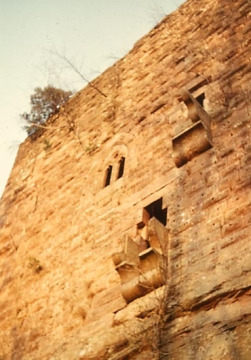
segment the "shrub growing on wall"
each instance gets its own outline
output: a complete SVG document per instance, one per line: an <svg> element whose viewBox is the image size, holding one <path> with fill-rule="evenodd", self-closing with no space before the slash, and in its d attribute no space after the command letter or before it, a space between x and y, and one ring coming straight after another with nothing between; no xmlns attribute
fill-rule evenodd
<svg viewBox="0 0 251 360"><path fill-rule="evenodd" d="M27 122L25 129L29 135L33 134L39 127L41 125L45 123L50 116L58 112L60 108L60 106L64 105L73 93L70 91L65 91L61 89L49 85L43 88L43 89L39 87L35 88L34 93L30 96L30 100L31 108L30 113L26 113L21 114L21 118Z"/></svg>

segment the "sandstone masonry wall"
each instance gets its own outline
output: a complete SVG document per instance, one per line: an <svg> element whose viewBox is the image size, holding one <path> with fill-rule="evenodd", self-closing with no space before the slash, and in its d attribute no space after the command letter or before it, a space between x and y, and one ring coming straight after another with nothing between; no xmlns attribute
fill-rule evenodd
<svg viewBox="0 0 251 360"><path fill-rule="evenodd" d="M0 205L0 356L1 360L62 359L223 359L250 359L251 305L251 266L249 246L251 210L250 185L251 158L250 134L251 52L250 48L251 6L249 1L188 0L179 10L168 16L147 35L137 42L131 52L73 97L57 115L49 119L46 130L39 131L21 145ZM165 284L128 304L121 293L121 280L113 261L113 254L124 250L124 237L136 238L144 209L158 200L162 201L160 211L167 208L166 227L169 239L164 244ZM118 173L123 157L124 164L122 177ZM107 178L108 167L112 167L111 178ZM210 122L210 135L207 128L206 121Z"/></svg>

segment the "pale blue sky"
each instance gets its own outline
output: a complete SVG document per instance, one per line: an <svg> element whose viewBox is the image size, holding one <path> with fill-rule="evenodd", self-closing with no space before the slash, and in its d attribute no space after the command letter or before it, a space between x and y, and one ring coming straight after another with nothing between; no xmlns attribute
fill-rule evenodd
<svg viewBox="0 0 251 360"><path fill-rule="evenodd" d="M65 64L49 52L56 51L70 59L79 68L86 78L91 80L124 55L132 48L134 43L154 27L157 22L166 14L175 10L185 0L23 0L0 0L0 46L1 50L0 65L0 197L3 191L14 161L19 144L25 139L26 135L22 130L22 123L18 115L25 111L29 111L29 98L36 86L45 87L48 83L68 89L80 90L86 84L72 71L66 68Z"/></svg>

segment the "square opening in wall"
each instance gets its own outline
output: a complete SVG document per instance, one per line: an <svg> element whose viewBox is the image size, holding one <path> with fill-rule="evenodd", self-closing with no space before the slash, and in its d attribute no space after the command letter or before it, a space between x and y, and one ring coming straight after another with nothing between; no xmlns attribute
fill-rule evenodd
<svg viewBox="0 0 251 360"><path fill-rule="evenodd" d="M166 226L167 220L167 208L162 209L162 204L163 200L162 197L157 200L153 202L144 208L148 213L149 214L149 218L155 217L157 219L165 226Z"/></svg>

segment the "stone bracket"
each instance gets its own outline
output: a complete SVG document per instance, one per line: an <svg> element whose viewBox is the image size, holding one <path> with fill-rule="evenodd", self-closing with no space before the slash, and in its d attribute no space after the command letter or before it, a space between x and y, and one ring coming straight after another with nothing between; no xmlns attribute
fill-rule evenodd
<svg viewBox="0 0 251 360"><path fill-rule="evenodd" d="M124 250L121 252L113 254L112 258L115 265L115 268L119 275L121 280L121 291L123 296L127 303L129 303L137 298L143 296L157 288L165 284L165 272L163 271L166 265L166 259L163 247L163 244L167 244L168 238L168 232L164 225L155 218L154 217L149 220L148 226L149 240L140 239L145 242L145 247L142 251L142 243L140 244L126 236L124 240Z"/></svg>
<svg viewBox="0 0 251 360"><path fill-rule="evenodd" d="M204 152L212 147L211 121L210 117L197 100L193 96L188 90L184 90L181 95L181 99L183 100L187 107L188 111L188 116L191 122L190 126L182 132L174 136L172 140L173 150L173 155L174 161L177 167L181 167L196 156Z"/></svg>

